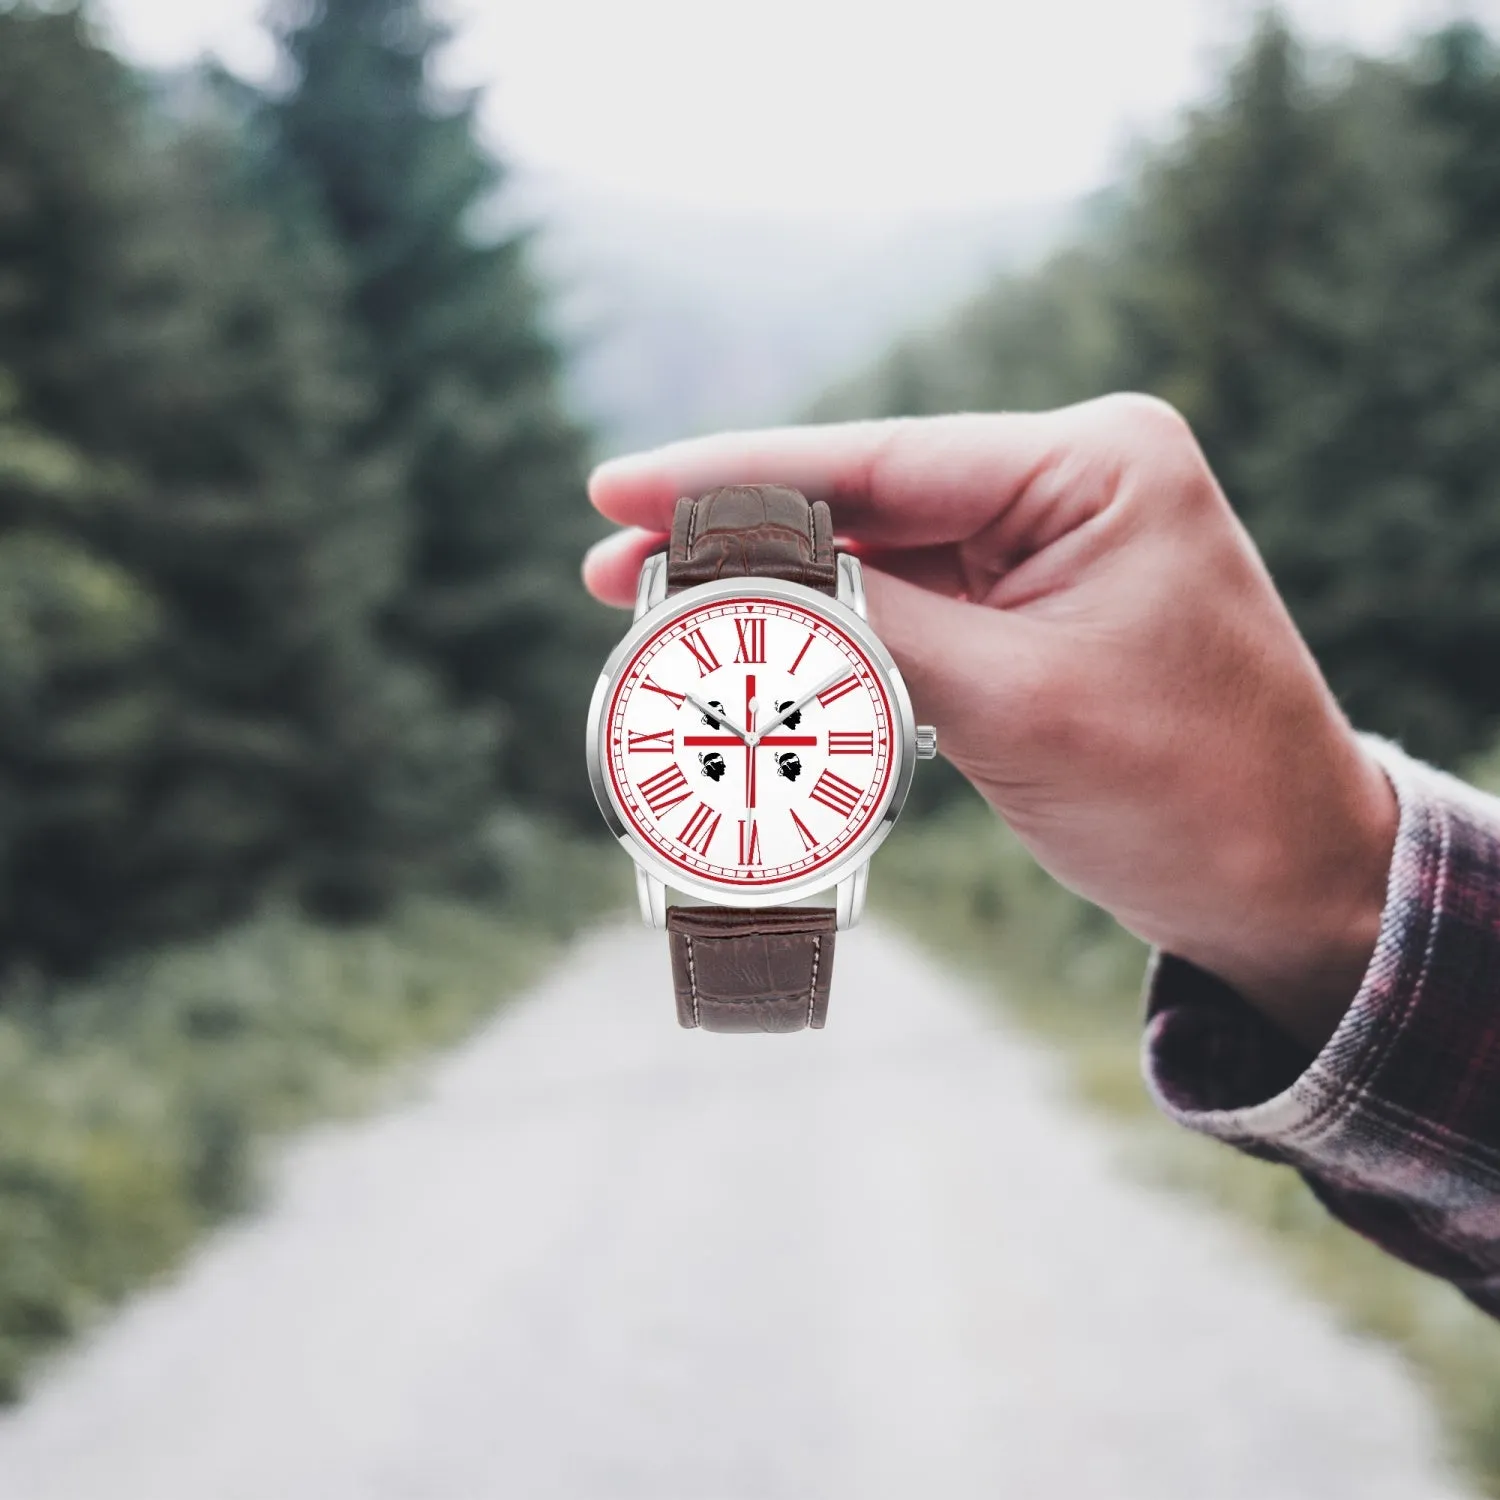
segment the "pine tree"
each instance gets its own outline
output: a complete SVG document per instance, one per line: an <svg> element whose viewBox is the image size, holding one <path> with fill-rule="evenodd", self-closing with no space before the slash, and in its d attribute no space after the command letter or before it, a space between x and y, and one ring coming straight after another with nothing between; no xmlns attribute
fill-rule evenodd
<svg viewBox="0 0 1500 1500"><path fill-rule="evenodd" d="M160 627L156 602L125 570L92 551L77 535L76 521L99 501L108 483L73 449L18 419L14 383L0 373L0 966L85 967L129 933L141 914L131 884L144 787L165 732L165 704L152 668Z"/></svg>
<svg viewBox="0 0 1500 1500"><path fill-rule="evenodd" d="M149 601L151 734L133 751L127 833L108 807L93 815L79 792L80 854L55 892L75 937L52 944L49 962L83 962L110 948L196 930L243 913L269 888L290 888L321 912L374 912L402 886L470 859L470 829L484 811L485 725L450 714L418 669L392 663L376 644L375 625L398 579L399 500L390 467L348 457L348 433L365 419L365 394L349 369L334 318L343 294L334 263L291 252L277 223L247 200L233 142L206 122L186 128L151 116L127 73L94 42L78 12L20 8L0 13L0 362L15 382L14 426L40 431L79 457L92 477L45 524L105 570L90 585L78 556L47 543L78 588ZM39 503L34 483L0 542L20 546ZM51 604L34 618L65 622Z"/></svg>
<svg viewBox="0 0 1500 1500"><path fill-rule="evenodd" d="M1224 103L1195 122L1171 157L1146 178L1128 255L1132 281L1122 346L1140 354L1132 379L1177 400L1193 422L1233 502L1244 514L1303 630L1353 717L1439 759L1454 760L1482 741L1500 708L1500 682L1485 664L1500 644L1500 622L1485 578L1500 522L1493 498L1496 451L1492 405L1482 411L1499 347L1494 309L1483 305L1444 180L1454 145L1414 109L1411 69L1365 61L1320 73L1280 22L1266 22L1232 78Z"/></svg>
<svg viewBox="0 0 1500 1500"><path fill-rule="evenodd" d="M431 81L431 61L446 36L417 0L327 0L313 11L287 15L280 32L295 83L264 107L272 135L349 264L351 308L361 329L378 396L363 437L363 452L397 453L404 464L410 538L403 580L388 621L396 641L439 671L457 701L493 707L503 715L505 734L497 772L502 789L538 808L591 812L582 765L580 723L594 676L615 627L585 600L578 582L578 553L595 531L583 499L584 438L562 404L558 351L546 330L526 234L487 239L475 229L503 182L502 170L475 141L475 98L440 99Z"/></svg>

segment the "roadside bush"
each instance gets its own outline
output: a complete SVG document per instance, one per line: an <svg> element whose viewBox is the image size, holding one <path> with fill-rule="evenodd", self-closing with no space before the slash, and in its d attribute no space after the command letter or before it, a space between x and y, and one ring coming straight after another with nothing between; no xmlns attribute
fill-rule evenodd
<svg viewBox="0 0 1500 1500"><path fill-rule="evenodd" d="M527 861L510 897L498 908L410 901L379 927L320 929L289 910L273 911L229 934L123 963L95 981L11 996L0 1014L0 1399L15 1399L25 1369L39 1353L87 1324L103 1307L174 1266L202 1231L253 1201L261 1149L275 1135L316 1118L361 1109L382 1096L393 1063L454 1042L540 972L564 934L621 896L620 863L592 844L567 845L542 830L515 826L504 833L512 852L524 845Z"/></svg>

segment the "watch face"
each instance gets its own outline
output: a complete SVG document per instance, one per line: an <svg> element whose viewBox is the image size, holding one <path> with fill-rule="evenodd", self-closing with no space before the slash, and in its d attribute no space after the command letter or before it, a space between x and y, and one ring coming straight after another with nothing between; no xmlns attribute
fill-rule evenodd
<svg viewBox="0 0 1500 1500"><path fill-rule="evenodd" d="M659 620L655 611L604 685L597 728L598 776L626 831L680 888L711 887L716 900L765 894L781 900L790 885L828 885L885 822L903 752L903 725L911 717L897 675L870 632L851 612L795 585L765 586L757 579L706 585L683 596L695 601Z"/></svg>

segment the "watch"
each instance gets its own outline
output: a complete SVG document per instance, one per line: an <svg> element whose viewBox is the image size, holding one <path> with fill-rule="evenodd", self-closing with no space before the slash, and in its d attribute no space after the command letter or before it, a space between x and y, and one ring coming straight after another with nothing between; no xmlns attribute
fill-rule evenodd
<svg viewBox="0 0 1500 1500"><path fill-rule="evenodd" d="M784 485L729 486L677 502L669 546L646 559L640 574L634 623L605 663L588 712L587 759L594 795L608 825L635 863L642 918L667 932L679 1023L708 1030L787 1032L825 1025L837 931L853 926L863 913L869 860L897 820L918 760L936 755L936 730L917 726L901 672L867 621L859 559L834 550L829 508ZM833 906L800 903L833 890ZM668 888L697 903L667 905Z"/></svg>

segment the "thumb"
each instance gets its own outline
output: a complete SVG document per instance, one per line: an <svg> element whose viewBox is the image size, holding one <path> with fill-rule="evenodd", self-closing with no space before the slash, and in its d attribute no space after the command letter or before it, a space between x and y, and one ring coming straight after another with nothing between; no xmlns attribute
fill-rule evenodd
<svg viewBox="0 0 1500 1500"><path fill-rule="evenodd" d="M867 565L863 570L870 621L896 661L908 686L917 720L938 727L940 748L961 769L993 766L1010 734L1034 705L1034 687L1041 683L1041 646L1038 624L1021 616L933 592Z"/></svg>

